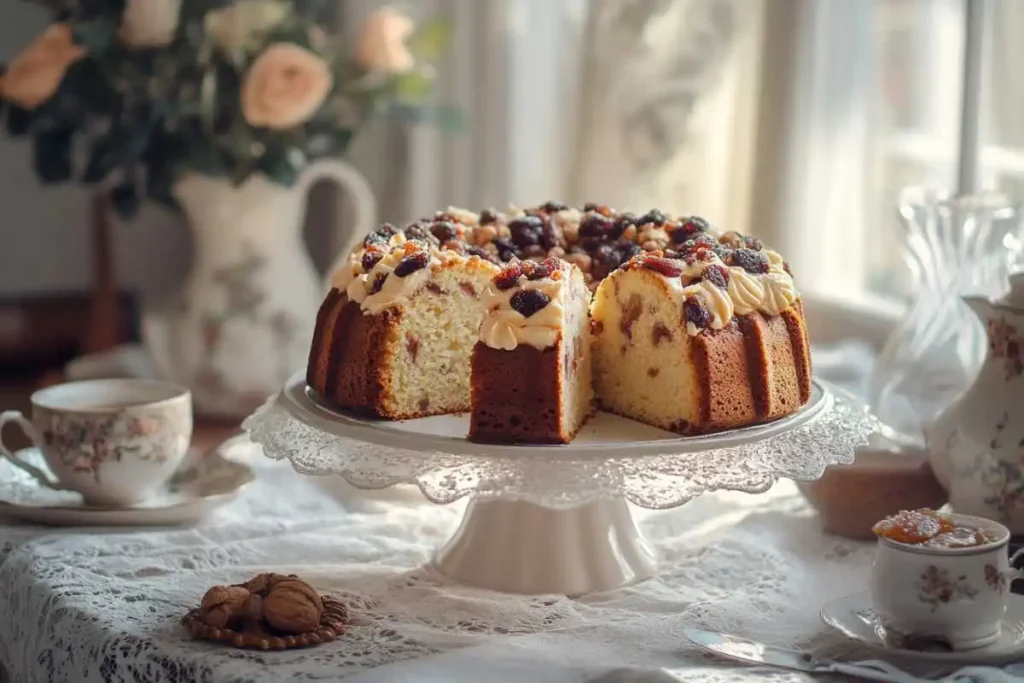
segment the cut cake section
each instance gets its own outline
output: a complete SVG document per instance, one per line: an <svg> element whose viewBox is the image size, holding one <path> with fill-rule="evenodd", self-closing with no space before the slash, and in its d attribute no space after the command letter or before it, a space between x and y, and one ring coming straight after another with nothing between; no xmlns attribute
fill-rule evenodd
<svg viewBox="0 0 1024 683"><path fill-rule="evenodd" d="M591 375L589 309L590 293L582 274L576 267L552 257L538 264L530 262L513 262L494 278L483 297L485 315L471 361L471 414L469 438L473 441L495 443L569 443L594 409Z"/></svg>

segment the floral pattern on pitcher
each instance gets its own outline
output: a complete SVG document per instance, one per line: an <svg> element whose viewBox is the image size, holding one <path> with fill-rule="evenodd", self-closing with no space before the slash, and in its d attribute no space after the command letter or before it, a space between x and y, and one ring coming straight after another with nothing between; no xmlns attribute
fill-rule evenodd
<svg viewBox="0 0 1024 683"><path fill-rule="evenodd" d="M933 613L941 606L959 598L974 598L977 594L977 590L969 585L966 576L955 577L947 570L930 564L920 576L916 585L918 590L918 598L920 602L931 605Z"/></svg>
<svg viewBox="0 0 1024 683"><path fill-rule="evenodd" d="M126 412L117 412L100 421L91 415L81 418L66 414L52 414L49 423L50 427L41 433L46 446L51 446L63 453L62 462L77 472L88 473L98 480L100 466L109 461L120 462L126 455L145 461L162 463L176 451L177 437L174 430L165 429L165 422L160 418L140 413Z"/></svg>
<svg viewBox="0 0 1024 683"><path fill-rule="evenodd" d="M989 350L992 358L1003 360L1005 378L1006 382L1024 375L1024 339L1019 332L1017 326L1008 322L1005 317L1001 316L988 321Z"/></svg>
<svg viewBox="0 0 1024 683"><path fill-rule="evenodd" d="M1024 460L1019 461L999 455L1003 453L1016 453L1017 449L1024 448L1024 439L1018 445L1016 436L1006 434L1010 421L1009 413L1004 412L995 425L994 433L986 449L979 449L964 465L955 468L956 476L961 483L971 482L978 501L987 509L973 511L1008 525L1019 517L1024 518ZM965 444L957 429L946 443L947 452L953 452L953 448L962 448Z"/></svg>

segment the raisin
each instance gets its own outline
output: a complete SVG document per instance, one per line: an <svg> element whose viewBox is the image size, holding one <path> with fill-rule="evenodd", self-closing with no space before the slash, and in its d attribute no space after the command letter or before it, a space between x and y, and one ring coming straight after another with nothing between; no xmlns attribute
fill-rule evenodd
<svg viewBox="0 0 1024 683"><path fill-rule="evenodd" d="M511 221L508 226L511 232L511 238L514 244L521 248L541 243L543 225L543 221L539 218L535 216L521 216Z"/></svg>
<svg viewBox="0 0 1024 683"><path fill-rule="evenodd" d="M498 263L498 259L492 254L482 247L475 245L467 245L466 252L468 255L475 256L493 263Z"/></svg>
<svg viewBox="0 0 1024 683"><path fill-rule="evenodd" d="M683 270L678 262L659 257L647 257L640 261L641 265L645 268L656 272L666 277L672 278L682 276Z"/></svg>
<svg viewBox="0 0 1024 683"><path fill-rule="evenodd" d="M710 322L711 317L707 308L696 298L690 297L685 300L683 306L683 311L686 321L692 323L699 328L706 328Z"/></svg>
<svg viewBox="0 0 1024 683"><path fill-rule="evenodd" d="M403 231L407 239L418 241L428 244L436 244L437 241L427 228L427 227L420 223L412 223L405 227Z"/></svg>
<svg viewBox="0 0 1024 683"><path fill-rule="evenodd" d="M547 212L552 213L562 211L568 209L568 206L562 203L553 201L546 201L540 208Z"/></svg>
<svg viewBox="0 0 1024 683"><path fill-rule="evenodd" d="M504 238L496 238L491 242L498 250L499 258L503 261L509 261L516 257L517 248L515 244Z"/></svg>
<svg viewBox="0 0 1024 683"><path fill-rule="evenodd" d="M588 202L584 204L583 209L585 212L589 212L598 211L601 206L596 203L592 202Z"/></svg>
<svg viewBox="0 0 1024 683"><path fill-rule="evenodd" d="M498 222L499 218L498 212L490 208L482 211L479 216L479 226L487 225L493 223Z"/></svg>
<svg viewBox="0 0 1024 683"><path fill-rule="evenodd" d="M744 238L744 244L746 247L755 251L760 251L765 247L762 241L755 237L748 237L750 236Z"/></svg>
<svg viewBox="0 0 1024 683"><path fill-rule="evenodd" d="M624 263L636 256L644 252L640 245L635 243L626 241L627 242L620 242L617 246L619 264Z"/></svg>
<svg viewBox="0 0 1024 683"><path fill-rule="evenodd" d="M580 237L603 237L609 234L612 230L613 225L612 221L605 216L599 213L592 212L585 215L581 221L579 227L579 233Z"/></svg>
<svg viewBox="0 0 1024 683"><path fill-rule="evenodd" d="M729 255L729 263L742 268L749 273L766 273L769 269L769 262L765 255L759 252L744 248L735 250Z"/></svg>
<svg viewBox="0 0 1024 683"><path fill-rule="evenodd" d="M375 250L367 250L362 257L361 264L364 271L368 273L383 257L383 252Z"/></svg>
<svg viewBox="0 0 1024 683"><path fill-rule="evenodd" d="M681 228L691 233L702 232L710 232L710 224L706 219L696 216L692 216L681 219Z"/></svg>
<svg viewBox="0 0 1024 683"><path fill-rule="evenodd" d="M494 279L495 286L500 290L506 290L516 286L520 277L523 273L522 265L519 263L514 263L504 268Z"/></svg>
<svg viewBox="0 0 1024 683"><path fill-rule="evenodd" d="M378 273L375 277L370 287L369 294L375 294L379 292L382 288L388 276L386 273Z"/></svg>
<svg viewBox="0 0 1024 683"><path fill-rule="evenodd" d="M729 275L728 271L722 266L715 264L711 264L705 268L702 275L702 279L706 280L723 289L728 288Z"/></svg>
<svg viewBox="0 0 1024 683"><path fill-rule="evenodd" d="M549 278L554 270L558 270L556 265L553 269L547 261L536 264L530 271L526 273L529 280L538 280L546 278Z"/></svg>
<svg viewBox="0 0 1024 683"><path fill-rule="evenodd" d="M691 265L697 262L710 262L713 258L714 252L713 248L710 249L704 246L698 246L697 248L687 253L684 257L686 263Z"/></svg>
<svg viewBox="0 0 1024 683"><path fill-rule="evenodd" d="M564 242L564 237L560 227L550 221L544 221L542 228L541 239L542 243L547 251L557 246L562 246Z"/></svg>
<svg viewBox="0 0 1024 683"><path fill-rule="evenodd" d="M617 217L612 226L610 233L613 239L619 239L628 227L637 225L637 219L635 215L628 212L624 212Z"/></svg>
<svg viewBox="0 0 1024 683"><path fill-rule="evenodd" d="M656 209L652 209L637 219L636 224L639 225L654 224L660 226L665 224L668 220L667 216L661 211Z"/></svg>
<svg viewBox="0 0 1024 683"><path fill-rule="evenodd" d="M511 297L510 302L511 307L525 317L529 317L541 310L550 302L550 298L543 291L532 289L518 291Z"/></svg>
<svg viewBox="0 0 1024 683"><path fill-rule="evenodd" d="M440 221L435 223L431 226L430 230L434 237L440 242L444 242L458 238L458 231L454 223L450 221Z"/></svg>
<svg viewBox="0 0 1024 683"><path fill-rule="evenodd" d="M394 274L398 277L405 277L427 266L430 260L430 255L423 250L402 258L394 269Z"/></svg>
<svg viewBox="0 0 1024 683"><path fill-rule="evenodd" d="M388 245L392 237L399 232L397 228L390 223L386 223L368 235L364 240L364 247L368 247L372 244L384 245Z"/></svg>

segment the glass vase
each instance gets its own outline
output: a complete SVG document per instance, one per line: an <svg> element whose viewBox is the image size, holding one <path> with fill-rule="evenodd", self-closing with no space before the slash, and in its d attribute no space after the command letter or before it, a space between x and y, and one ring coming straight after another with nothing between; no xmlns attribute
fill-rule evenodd
<svg viewBox="0 0 1024 683"><path fill-rule="evenodd" d="M924 432L938 415L972 384L985 358L987 343L985 330L960 297L971 294L999 298L1007 289L1009 272L1015 265L1024 235L1021 208L998 194L951 196L919 188L904 189L899 200L899 213L903 229L903 254L915 283L916 297L907 315L887 341L878 359L869 385L869 402L882 424L882 435L901 446L924 447Z"/></svg>

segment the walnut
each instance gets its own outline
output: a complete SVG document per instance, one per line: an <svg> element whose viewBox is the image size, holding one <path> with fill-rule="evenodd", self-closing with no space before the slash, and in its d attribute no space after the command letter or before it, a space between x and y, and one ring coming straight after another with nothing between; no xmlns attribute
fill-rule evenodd
<svg viewBox="0 0 1024 683"><path fill-rule="evenodd" d="M241 612L250 595L249 590L241 586L215 586L207 591L201 602L202 620L211 627L218 628L224 628L230 623L237 620L241 616Z"/></svg>
<svg viewBox="0 0 1024 683"><path fill-rule="evenodd" d="M498 233L497 229L491 225L483 225L472 232L472 239L475 244L479 246L484 246L492 242Z"/></svg>
<svg viewBox="0 0 1024 683"><path fill-rule="evenodd" d="M319 625L323 611L323 606L320 596L309 584L296 578L286 578L274 583L263 600L263 614L268 623L277 630L288 633L300 633L313 630Z"/></svg>
<svg viewBox="0 0 1024 683"><path fill-rule="evenodd" d="M261 573L244 583L239 585L245 588L249 591L263 596L277 583L290 577L286 575L273 573Z"/></svg>

